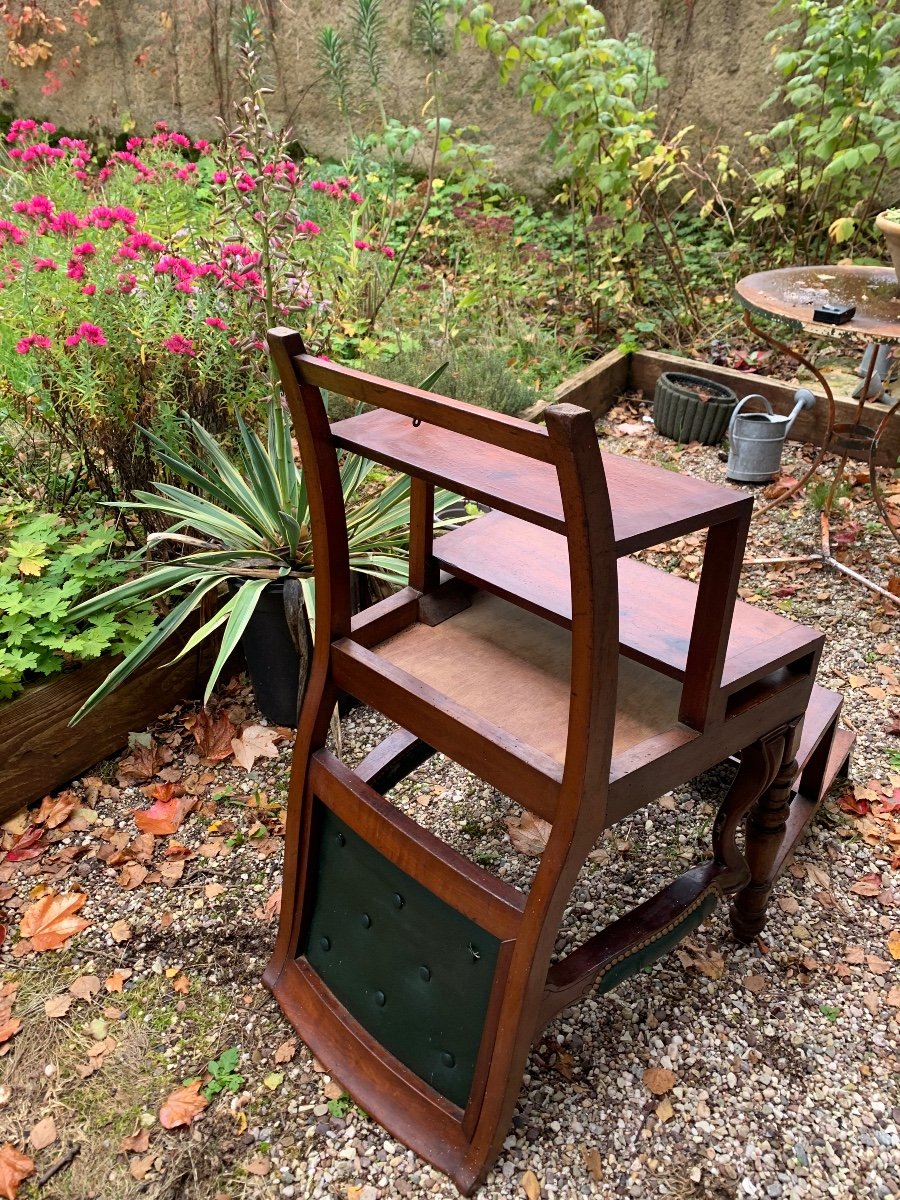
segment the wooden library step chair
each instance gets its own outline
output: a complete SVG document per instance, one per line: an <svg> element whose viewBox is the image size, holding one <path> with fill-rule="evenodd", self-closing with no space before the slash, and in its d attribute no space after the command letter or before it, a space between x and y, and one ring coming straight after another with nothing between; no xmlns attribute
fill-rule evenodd
<svg viewBox="0 0 900 1200"><path fill-rule="evenodd" d="M707 916L720 896L733 894L733 929L745 941L761 930L772 883L787 854L786 825L796 838L850 748L837 727L840 699L813 686L822 635L734 601L751 501L746 495L600 452L590 413L565 404L547 410L545 429L373 377L306 355L298 334L274 329L269 339L294 421L309 494L317 585L315 649L297 736L289 808L281 924L265 980L298 1033L359 1104L395 1136L471 1192L497 1156L511 1119L530 1045L549 1020L596 985L604 992L674 946ZM551 966L554 941L579 870L603 829L734 754L741 762L713 826L711 856ZM531 887L524 893L474 864L394 807L384 793L438 750L553 826ZM337 455L353 450L407 473L412 478L409 587L351 618L348 552ZM325 747L329 720L341 689L401 727L351 771ZM710 534L699 587L630 560L629 552L704 527ZM494 512L434 539L433 489L438 484L488 505ZM321 387L376 407L330 428ZM749 812L743 853L735 836Z"/></svg>

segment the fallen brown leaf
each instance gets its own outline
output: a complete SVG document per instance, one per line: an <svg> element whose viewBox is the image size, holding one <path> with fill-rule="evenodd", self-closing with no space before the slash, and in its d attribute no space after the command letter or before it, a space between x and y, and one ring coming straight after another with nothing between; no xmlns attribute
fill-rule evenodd
<svg viewBox="0 0 900 1200"><path fill-rule="evenodd" d="M582 1148L582 1155L587 1169L593 1180L598 1183L602 1181L602 1160L599 1151L595 1148Z"/></svg>
<svg viewBox="0 0 900 1200"><path fill-rule="evenodd" d="M274 1063L279 1064L283 1064L291 1061L296 1053L298 1042L294 1039L289 1039L281 1044L276 1050L273 1056Z"/></svg>
<svg viewBox="0 0 900 1200"><path fill-rule="evenodd" d="M214 717L204 708L186 718L185 725L191 732L197 744L197 749L202 761L209 763L226 760L234 754L231 744L235 729L228 716L224 713Z"/></svg>
<svg viewBox="0 0 900 1200"><path fill-rule="evenodd" d="M109 931L110 935L117 944L120 944L127 941L132 937L133 933L131 926L123 919L117 919L110 927Z"/></svg>
<svg viewBox="0 0 900 1200"><path fill-rule="evenodd" d="M35 1165L32 1159L18 1151L12 1144L7 1142L0 1149L0 1195L6 1200L16 1200L19 1185L35 1172Z"/></svg>
<svg viewBox="0 0 900 1200"><path fill-rule="evenodd" d="M279 753L275 745L278 736L274 728L257 725L249 725L244 728L238 737L232 739L230 744L236 759L247 771L251 770L257 758L262 757L277 758Z"/></svg>
<svg viewBox="0 0 900 1200"><path fill-rule="evenodd" d="M51 829L55 828L66 821L78 804L78 797L72 792L67 790L54 797L48 796L44 797L39 811L35 819L38 824L42 824Z"/></svg>
<svg viewBox="0 0 900 1200"><path fill-rule="evenodd" d="M132 1134L122 1138L119 1144L119 1153L132 1153L145 1154L149 1148L150 1132L148 1128L144 1127L137 1130Z"/></svg>
<svg viewBox="0 0 900 1200"><path fill-rule="evenodd" d="M207 1107L208 1101L199 1092L203 1082L198 1080L190 1085L173 1090L163 1103L159 1111L159 1121L165 1129L172 1129L184 1125L189 1126L200 1112Z"/></svg>
<svg viewBox="0 0 900 1200"><path fill-rule="evenodd" d="M894 930L888 935L887 942L887 949L892 959L896 960L900 960L900 931Z"/></svg>
<svg viewBox="0 0 900 1200"><path fill-rule="evenodd" d="M551 824L525 810L520 817L506 817L505 821L511 842L516 850L526 855L538 857L543 854L552 828Z"/></svg>
<svg viewBox="0 0 900 1200"><path fill-rule="evenodd" d="M32 1147L38 1151L42 1150L57 1141L57 1132L54 1119L52 1115L43 1119L33 1126L29 1134L28 1139Z"/></svg>
<svg viewBox="0 0 900 1200"><path fill-rule="evenodd" d="M154 1151L143 1157L132 1159L129 1164L129 1172L134 1179L138 1181L143 1181L150 1170L153 1166L156 1159L156 1152Z"/></svg>
<svg viewBox="0 0 900 1200"><path fill-rule="evenodd" d="M147 868L136 862L132 862L125 865L117 878L117 882L119 886L126 890L133 890L142 885L148 874Z"/></svg>
<svg viewBox="0 0 900 1200"><path fill-rule="evenodd" d="M79 932L89 927L91 922L75 915L88 899L84 893L73 892L61 894L50 892L24 911L20 928L21 936L30 939L33 949L39 952L60 948Z"/></svg>
<svg viewBox="0 0 900 1200"><path fill-rule="evenodd" d="M150 746L138 745L134 747L131 755L120 761L117 771L117 782L122 786L147 781L153 778L159 770L172 760L173 754L167 746L157 744L152 738Z"/></svg>
<svg viewBox="0 0 900 1200"><path fill-rule="evenodd" d="M676 1084L676 1076L672 1071L664 1068L652 1067L644 1071L643 1078L644 1084L652 1094L660 1096L669 1091Z"/></svg>
<svg viewBox="0 0 900 1200"><path fill-rule="evenodd" d="M524 1172L520 1180L520 1184L528 1200L540 1200L542 1193L541 1185L537 1177L533 1171L529 1169Z"/></svg>
<svg viewBox="0 0 900 1200"><path fill-rule="evenodd" d="M176 795L166 799L158 799L149 809L136 811L134 815L135 824L142 832L160 836L167 836L175 833L180 827L184 819L186 806L185 800ZM157 786L164 788L181 790L178 785L165 784Z"/></svg>
<svg viewBox="0 0 900 1200"><path fill-rule="evenodd" d="M260 1155L255 1157L243 1165L243 1169L249 1173L258 1176L264 1176L268 1174L271 1169L272 1163L268 1157Z"/></svg>
<svg viewBox="0 0 900 1200"><path fill-rule="evenodd" d="M97 975L87 975L79 977L73 981L68 990L77 999L81 999L89 1002L100 989L102 983Z"/></svg>
<svg viewBox="0 0 900 1200"><path fill-rule="evenodd" d="M47 999L44 1004L45 1015L52 1019L57 1019L66 1015L73 1001L72 995L63 993Z"/></svg>

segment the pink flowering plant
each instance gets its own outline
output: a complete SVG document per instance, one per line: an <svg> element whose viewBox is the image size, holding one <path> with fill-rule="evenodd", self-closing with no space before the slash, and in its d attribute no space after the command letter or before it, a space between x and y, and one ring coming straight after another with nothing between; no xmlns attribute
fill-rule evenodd
<svg viewBox="0 0 900 1200"><path fill-rule="evenodd" d="M0 217L0 431L27 425L39 433L28 445L54 446L73 489L88 485L112 500L147 486L160 475L152 444L141 429L150 427L177 449L190 439L190 418L216 434L232 427L232 411L252 412L273 390L263 335L270 325L289 322L302 329L310 347L324 352L343 344L381 293L394 256L369 216L365 199L349 178L306 178L288 153L287 135L272 133L257 98L246 101L238 128L214 146L157 126L151 138L135 138L101 162L85 140L56 136L53 126L19 119L9 128L0 164L3 182Z"/></svg>

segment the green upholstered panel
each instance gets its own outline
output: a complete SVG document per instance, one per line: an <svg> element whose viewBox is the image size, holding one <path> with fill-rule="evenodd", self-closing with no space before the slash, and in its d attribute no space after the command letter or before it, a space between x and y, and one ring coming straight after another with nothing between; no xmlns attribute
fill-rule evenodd
<svg viewBox="0 0 900 1200"><path fill-rule="evenodd" d="M300 951L348 1012L392 1054L446 1098L463 1109L470 1093L500 942L429 891L368 844L317 799L314 820L319 835L310 860L316 865L312 894L312 915Z"/></svg>
<svg viewBox="0 0 900 1200"><path fill-rule="evenodd" d="M601 994L607 993L619 984L673 949L689 932L698 927L717 905L717 894L711 891L702 902L681 920L658 937L629 954L609 968L600 978L598 990Z"/></svg>

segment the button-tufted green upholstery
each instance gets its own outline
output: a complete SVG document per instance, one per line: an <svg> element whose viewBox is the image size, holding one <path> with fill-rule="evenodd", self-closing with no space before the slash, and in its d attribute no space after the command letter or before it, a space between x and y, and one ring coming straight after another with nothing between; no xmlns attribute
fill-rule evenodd
<svg viewBox="0 0 900 1200"><path fill-rule="evenodd" d="M351 1015L393 1055L453 1103L465 1108L472 1083L500 942L429 891L365 842L320 802L316 801L318 840L312 918L301 949L310 964Z"/></svg>

